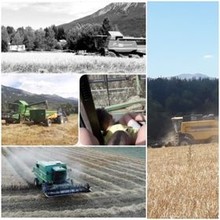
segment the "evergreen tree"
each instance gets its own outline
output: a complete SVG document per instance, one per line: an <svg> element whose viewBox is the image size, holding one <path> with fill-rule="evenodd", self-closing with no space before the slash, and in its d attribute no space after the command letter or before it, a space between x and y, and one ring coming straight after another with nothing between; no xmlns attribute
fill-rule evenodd
<svg viewBox="0 0 220 220"><path fill-rule="evenodd" d="M105 18L103 21L102 26L103 34L106 35L109 33L107 32L112 30L112 28L110 22L108 18Z"/></svg>
<svg viewBox="0 0 220 220"><path fill-rule="evenodd" d="M22 36L21 35L19 31L18 30L15 34L14 38L12 40L12 45L22 45L23 43L24 37Z"/></svg>
<svg viewBox="0 0 220 220"><path fill-rule="evenodd" d="M55 38L55 34L52 27L47 27L49 28L45 28L45 49L49 51L55 48L57 42Z"/></svg>
<svg viewBox="0 0 220 220"><path fill-rule="evenodd" d="M45 31L43 29L39 29L35 31L35 35L34 48L36 50L44 50L45 48Z"/></svg>
<svg viewBox="0 0 220 220"><path fill-rule="evenodd" d="M7 27L6 29L3 25L1 28L1 51L3 52L7 52L8 50L8 45L10 37L9 36L7 31Z"/></svg>
<svg viewBox="0 0 220 220"><path fill-rule="evenodd" d="M13 38L15 34L15 29L13 27L9 26L7 26L7 30L10 40L9 40L11 44Z"/></svg>
<svg viewBox="0 0 220 220"><path fill-rule="evenodd" d="M24 43L27 50L29 51L33 50L35 45L34 46L35 39L35 35L34 30L30 27L26 27L24 31L24 39L23 43Z"/></svg>

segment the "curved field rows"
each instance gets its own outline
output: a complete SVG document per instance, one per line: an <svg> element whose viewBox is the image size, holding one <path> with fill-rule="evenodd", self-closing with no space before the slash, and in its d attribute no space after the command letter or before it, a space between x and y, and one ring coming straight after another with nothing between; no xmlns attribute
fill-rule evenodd
<svg viewBox="0 0 220 220"><path fill-rule="evenodd" d="M10 182L10 175L6 177L8 172L3 172L2 185L2 216L5 217L146 217L145 209L146 205L145 200L146 195L145 190L145 159L141 159L129 157L125 157L120 155L97 151L93 148L71 148L33 147L21 148L10 147L2 149L4 153L3 160L8 162L2 164L2 169L6 171L10 169L16 174L13 176L27 184L26 188L22 189L17 181L18 187L14 187L15 182ZM33 184L34 175L31 171L34 164L38 160L60 160L66 163L72 170L70 176L75 183L90 183L92 192L88 193L75 194L71 196L51 198L46 198L42 193L40 189L36 189Z"/></svg>
<svg viewBox="0 0 220 220"><path fill-rule="evenodd" d="M19 186L21 188L23 188L28 187L28 183L18 175L18 174L13 167L8 161L6 157L3 154L2 157L2 164L4 164L4 169L2 169L2 187L5 188L17 188Z"/></svg>

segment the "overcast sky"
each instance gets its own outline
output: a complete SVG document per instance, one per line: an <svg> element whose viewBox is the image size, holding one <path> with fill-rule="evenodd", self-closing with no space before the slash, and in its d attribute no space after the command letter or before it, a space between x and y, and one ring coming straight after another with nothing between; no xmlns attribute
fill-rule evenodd
<svg viewBox="0 0 220 220"><path fill-rule="evenodd" d="M2 11L2 25L7 26L13 26L14 28L30 26L35 29L48 27L54 24L57 25L68 23L79 18L89 15L95 12L109 4L115 0L108 0L73 0L55 1L47 0L44 1L40 0L25 1L17 0L18 1L12 0L3 0L1 4Z"/></svg>
<svg viewBox="0 0 220 220"><path fill-rule="evenodd" d="M48 94L53 95L53 94L66 98L73 97L78 99L79 97L79 75L65 74L64 73L60 74L35 74L31 73L25 74L13 74L9 73L11 74L3 74L1 77L1 81L2 85L24 90L35 94Z"/></svg>

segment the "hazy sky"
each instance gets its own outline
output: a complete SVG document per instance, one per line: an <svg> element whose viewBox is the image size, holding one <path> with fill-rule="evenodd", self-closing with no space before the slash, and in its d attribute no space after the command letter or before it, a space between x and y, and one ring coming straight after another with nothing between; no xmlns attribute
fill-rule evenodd
<svg viewBox="0 0 220 220"><path fill-rule="evenodd" d="M60 74L35 74L31 73L25 74L13 74L9 73L11 74L3 74L1 77L1 84L7 86L15 88L24 90L32 93L39 94L48 94L52 95L54 94L65 98L74 97L78 99L79 97L79 75L65 74L64 73Z"/></svg>
<svg viewBox="0 0 220 220"><path fill-rule="evenodd" d="M62 0L57 1L45 0L46 1L38 0L27 1L16 0L18 1L12 0L6 0L8 1L3 0L1 4L2 14L2 25L7 26L13 26L14 28L30 26L35 29L42 28L53 25L53 24L57 25L70 22L76 19L81 18L85 16L93 13L104 7L114 1L106 0L74 0L70 1L68 0L60 1Z"/></svg>
<svg viewBox="0 0 220 220"><path fill-rule="evenodd" d="M216 77L218 76L218 2L210 2L148 2L148 34L147 32L148 40L148 76L153 77L157 77L162 76L162 77L178 75L184 73L191 73L189 74L200 73L205 74L209 76Z"/></svg>

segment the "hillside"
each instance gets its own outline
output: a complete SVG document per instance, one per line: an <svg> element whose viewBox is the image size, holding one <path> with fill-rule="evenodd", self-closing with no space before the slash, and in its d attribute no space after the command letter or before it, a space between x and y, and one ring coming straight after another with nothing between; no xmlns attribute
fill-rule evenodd
<svg viewBox="0 0 220 220"><path fill-rule="evenodd" d="M13 102L16 100L24 100L29 104L46 100L48 101L49 107L51 109L56 109L60 106L58 105L69 103L75 106L78 105L78 100L76 99L66 99L56 95L41 94L41 95L31 93L23 90L17 89L11 87L3 86L2 84L1 88L2 96L2 108L3 110L7 108L7 103L12 102Z"/></svg>
<svg viewBox="0 0 220 220"><path fill-rule="evenodd" d="M66 31L67 30L71 29L75 24L97 23L102 24L103 20L107 17L109 19L114 30L118 30L119 31L124 35L126 36L145 37L146 29L146 4L144 3L112 3L90 15L59 26L59 27L63 27Z"/></svg>
<svg viewBox="0 0 220 220"><path fill-rule="evenodd" d="M190 79L205 79L210 78L208 79L213 79L213 77L210 77L204 74L198 73L192 74L182 73L184 74L180 74L173 77L180 79L185 79L189 80Z"/></svg>

